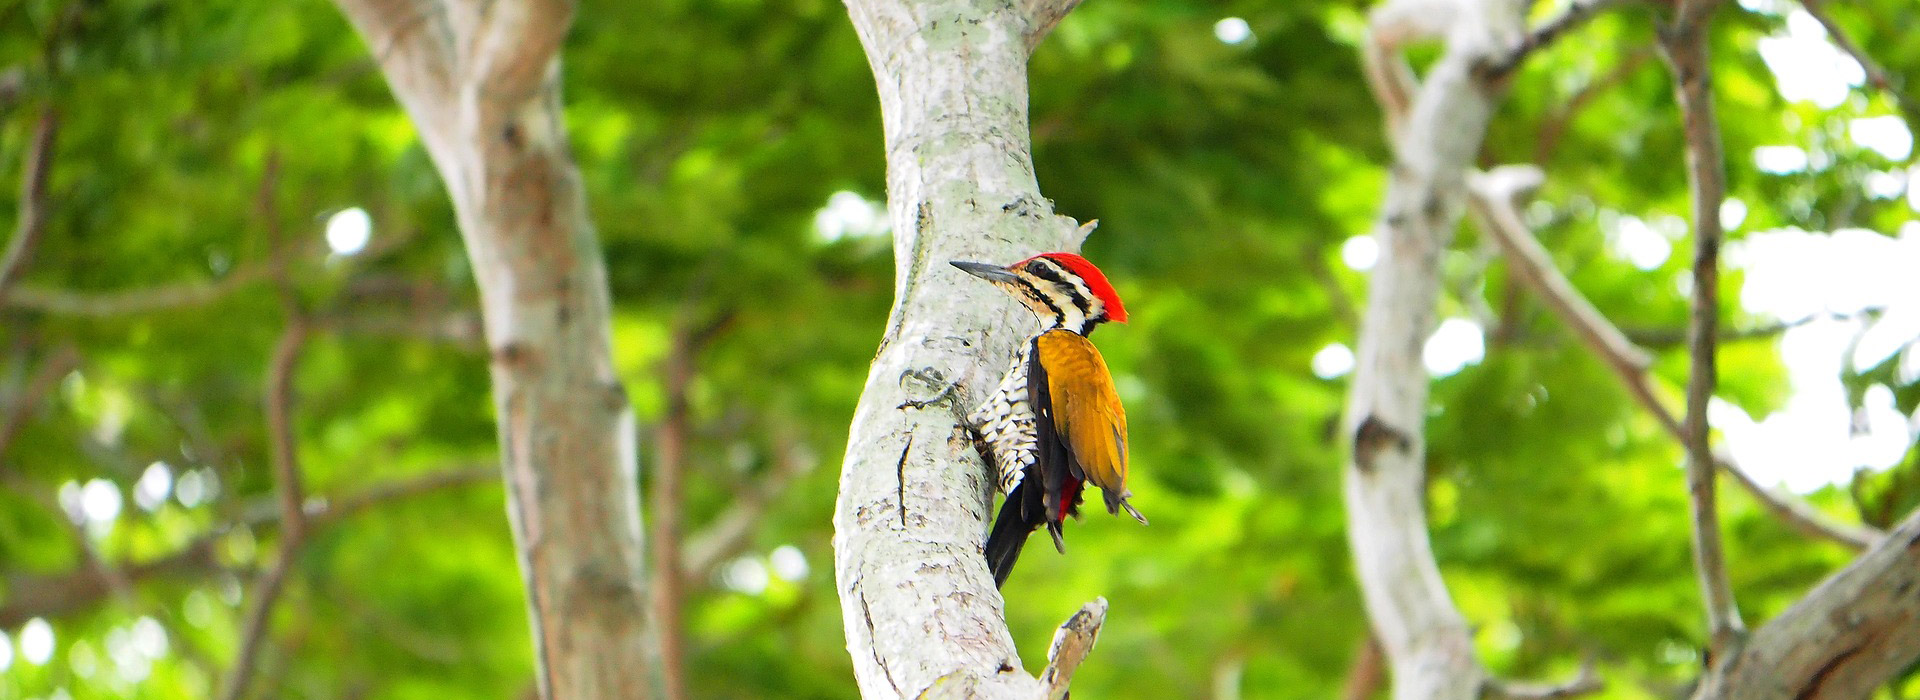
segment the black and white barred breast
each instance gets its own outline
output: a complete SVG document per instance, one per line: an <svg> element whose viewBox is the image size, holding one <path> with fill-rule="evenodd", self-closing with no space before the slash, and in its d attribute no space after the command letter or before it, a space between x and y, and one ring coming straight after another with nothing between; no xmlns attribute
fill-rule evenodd
<svg viewBox="0 0 1920 700"><path fill-rule="evenodd" d="M1010 493L1020 482L1026 469L1037 461L1037 434L1029 384L1028 365L1034 343L1030 341L1021 346L997 388L968 418L988 445L998 470L1000 491Z"/></svg>

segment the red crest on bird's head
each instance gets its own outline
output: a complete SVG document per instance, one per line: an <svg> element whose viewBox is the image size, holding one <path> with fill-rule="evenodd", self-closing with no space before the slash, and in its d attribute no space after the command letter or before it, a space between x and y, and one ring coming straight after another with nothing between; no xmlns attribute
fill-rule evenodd
<svg viewBox="0 0 1920 700"><path fill-rule="evenodd" d="M1101 271L1091 262L1080 255L1067 252L1052 252L1041 254L1015 264L1013 267L1019 268L1038 258L1045 258L1063 267L1081 279L1091 293L1102 301L1108 320L1126 323L1127 313L1117 292Z"/></svg>

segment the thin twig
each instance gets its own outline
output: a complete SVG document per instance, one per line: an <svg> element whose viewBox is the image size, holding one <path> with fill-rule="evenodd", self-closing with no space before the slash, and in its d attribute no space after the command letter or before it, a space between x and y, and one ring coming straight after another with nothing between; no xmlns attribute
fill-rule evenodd
<svg viewBox="0 0 1920 700"><path fill-rule="evenodd" d="M1818 321L1853 321L1884 311L1884 307L1867 307L1854 312L1827 311L1814 313L1794 319L1776 321L1743 328L1722 328L1717 335L1717 340L1723 344L1727 343L1775 338L1790 330ZM1679 346L1687 342L1687 330L1683 328L1659 328L1646 327L1623 329L1623 334L1639 346L1659 349Z"/></svg>
<svg viewBox="0 0 1920 700"><path fill-rule="evenodd" d="M1578 697L1595 693L1604 689L1606 683L1598 676L1593 663L1589 660L1581 665L1578 675L1574 679L1559 683L1526 683L1507 681L1494 681L1489 683L1482 693L1483 700L1553 700Z"/></svg>
<svg viewBox="0 0 1920 700"><path fill-rule="evenodd" d="M1824 0L1802 0L1802 5L1806 12L1817 20L1827 32L1829 40L1855 60L1862 68L1869 83L1886 93L1901 111L1910 129L1920 130L1920 103L1902 90L1904 86L1875 61L1851 39L1826 11Z"/></svg>
<svg viewBox="0 0 1920 700"><path fill-rule="evenodd" d="M1691 500L1694 561L1702 590L1711 641L1710 652L1713 659L1724 659L1745 633L1727 572L1717 507L1708 407L1716 386L1716 342L1719 307L1719 254L1723 236L1718 211L1725 197L1724 164L1719 130L1713 108L1707 37L1711 13L1719 0L1681 0L1673 23L1662 31L1662 46L1675 78L1675 90L1684 125L1695 243L1692 284L1693 298L1690 337L1692 367L1686 393L1685 444L1688 452L1687 478Z"/></svg>
<svg viewBox="0 0 1920 700"><path fill-rule="evenodd" d="M1561 105L1542 125L1536 138L1533 162L1542 165L1548 164L1568 128L1576 116L1607 90L1623 82L1655 55L1653 49L1641 46L1624 58L1607 73L1587 82Z"/></svg>
<svg viewBox="0 0 1920 700"><path fill-rule="evenodd" d="M1570 31L1596 16L1603 10L1623 0L1575 0L1561 14L1530 29L1524 37L1505 54L1477 66L1481 80L1496 81L1506 78L1534 53L1547 47Z"/></svg>
<svg viewBox="0 0 1920 700"><path fill-rule="evenodd" d="M63 345L44 361L20 393L7 405L4 420L0 420L0 455L4 455L8 447L17 437L41 402L67 374L79 364L79 354L70 346Z"/></svg>
<svg viewBox="0 0 1920 700"><path fill-rule="evenodd" d="M1386 681L1387 670L1383 651L1376 637L1369 631L1357 646L1339 696L1343 700L1370 700Z"/></svg>
<svg viewBox="0 0 1920 700"><path fill-rule="evenodd" d="M282 518L276 502L242 507L236 520L211 528L172 553L147 560L116 562L107 573L85 566L59 574L7 574L9 597L0 607L0 628L12 628L33 617L52 618L80 612L113 593L112 576L133 584L160 578L199 578L225 570L214 553L220 540L237 529L277 526ZM397 480L330 499L313 499L305 509L305 524L309 534L383 504L455 487L498 482L498 466L449 468Z"/></svg>
<svg viewBox="0 0 1920 700"><path fill-rule="evenodd" d="M1504 248L1514 276L1554 308L1587 344L1610 367L1636 401L1676 440L1686 439L1680 422L1655 393L1650 377L1638 359L1645 357L1603 314L1575 314L1562 309L1574 307L1593 308L1551 260L1547 252L1520 217L1515 196L1524 191L1515 185L1538 182L1539 177L1514 178L1512 169L1532 166L1506 166L1469 179L1470 204L1483 229ZM1760 485L1728 455L1721 454L1715 466L1731 476L1772 514L1793 528L1808 535L1830 540L1861 551L1880 539L1881 534L1871 528L1839 522L1795 496ZM1619 348L1634 348L1634 352L1621 353Z"/></svg>
<svg viewBox="0 0 1920 700"><path fill-rule="evenodd" d="M50 105L40 112L33 142L25 158L18 202L19 212L14 234L0 260L0 303L4 303L10 289L27 267L45 228L48 210L46 200L48 174L59 122L58 115Z"/></svg>
<svg viewBox="0 0 1920 700"><path fill-rule="evenodd" d="M301 471L298 462L291 415L293 401L292 374L308 333L304 320L295 317L275 347L269 367L265 399L265 409L280 512L279 546L276 561L256 586L252 602L246 616L238 654L220 696L225 700L238 700L246 696L266 634L275 602L284 589L286 580L304 542L307 527Z"/></svg>
<svg viewBox="0 0 1920 700"><path fill-rule="evenodd" d="M58 315L103 317L146 313L211 304L255 283L277 279L278 272L288 266L285 259L295 257L310 259L324 256L327 252L325 244L314 238L284 241L284 249L270 249L264 258L239 265L218 280L171 283L115 291L83 292L25 284L17 285L0 304L7 309L20 309ZM404 246L416 232L411 229L403 229L390 236L378 236L353 259L363 261L373 260Z"/></svg>
<svg viewBox="0 0 1920 700"><path fill-rule="evenodd" d="M7 308L32 310L55 314L78 316L109 316L135 314L210 303L250 284L270 278L272 265L246 265L215 282L190 282L112 292L76 292L23 285L13 290L4 301Z"/></svg>
<svg viewBox="0 0 1920 700"><path fill-rule="evenodd" d="M1584 341L1598 349L1603 358L1621 375L1641 375L1651 363L1651 358L1619 332L1555 267L1547 251L1529 234L1512 203L1516 197L1538 188L1544 177L1543 171L1531 166L1507 166L1469 177L1469 210L1502 249L1512 264L1511 269L1524 283L1538 291L1545 302L1571 324Z"/></svg>
<svg viewBox="0 0 1920 700"><path fill-rule="evenodd" d="M684 700L688 697L686 674L686 643L683 616L685 594L681 552L684 497L683 478L690 431L690 388L700 354L731 318L731 313L704 325L696 325L693 319L705 278L703 274L696 282L677 323L668 356L661 367L667 404L655 439L656 451L652 499L654 578L652 590L665 699Z"/></svg>
<svg viewBox="0 0 1920 700"><path fill-rule="evenodd" d="M804 454L797 440L784 439L774 448L770 470L756 479L754 486L743 489L726 510L716 517L698 533L687 538L682 559L683 585L696 587L709 580L722 562L738 553L750 542L756 526L793 481L813 466L812 460Z"/></svg>

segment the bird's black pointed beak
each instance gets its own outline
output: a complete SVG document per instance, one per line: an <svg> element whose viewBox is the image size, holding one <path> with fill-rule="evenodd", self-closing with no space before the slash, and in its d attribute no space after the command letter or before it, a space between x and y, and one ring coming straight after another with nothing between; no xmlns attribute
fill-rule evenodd
<svg viewBox="0 0 1920 700"><path fill-rule="evenodd" d="M998 283L1012 283L1018 279L1004 267L985 263L962 261L950 261L951 265L970 274L988 281Z"/></svg>

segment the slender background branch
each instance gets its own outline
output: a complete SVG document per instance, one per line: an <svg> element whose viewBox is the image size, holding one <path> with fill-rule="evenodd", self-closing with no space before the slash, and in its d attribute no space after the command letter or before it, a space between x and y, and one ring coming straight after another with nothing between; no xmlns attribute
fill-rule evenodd
<svg viewBox="0 0 1920 700"><path fill-rule="evenodd" d="M686 661L687 644L682 612L686 603L686 577L683 569L682 528L684 517L684 478L690 432L690 390L701 354L730 321L730 314L704 324L694 320L695 307L703 294L690 292L675 329L661 372L667 404L655 438L655 460L653 472L652 527L654 569L652 591L665 695L670 700L682 700L688 696ZM696 282L696 291L704 285Z"/></svg>
<svg viewBox="0 0 1920 700"><path fill-rule="evenodd" d="M1692 221L1695 234L1695 252L1692 267L1692 308L1689 340L1692 369L1686 391L1685 443L1688 455L1687 479L1690 493L1695 566L1702 590L1711 641L1710 653L1718 658L1737 643L1744 630L1727 572L1715 491L1715 465L1707 410L1716 386L1716 358L1719 304L1719 254L1723 236L1718 214L1725 197L1724 164L1718 124L1714 112L1707 44L1711 13L1719 0L1680 0L1673 23L1662 31L1663 50L1675 79L1675 90L1685 129L1688 178L1692 193Z"/></svg>
<svg viewBox="0 0 1920 700"><path fill-rule="evenodd" d="M19 212L14 234L0 258L0 303L4 303L10 291L30 262L35 248L45 229L47 217L47 186L59 119L52 105L43 108L39 116L32 143L25 157L19 195Z"/></svg>
<svg viewBox="0 0 1920 700"><path fill-rule="evenodd" d="M1582 295L1551 260L1551 256L1525 224L1519 212L1519 197L1540 184L1544 177L1533 166L1504 166L1469 178L1472 208L1482 229L1503 249L1514 276L1560 315L1615 374L1632 397L1659 422L1664 429L1684 444L1685 434L1681 422L1657 395L1647 368L1647 354L1638 348ZM1717 455L1716 466L1730 475L1774 516L1805 534L1830 540L1857 550L1869 547L1880 535L1869 527L1839 522L1794 495L1772 489L1753 480L1728 454Z"/></svg>
<svg viewBox="0 0 1920 700"><path fill-rule="evenodd" d="M65 376L79 365L79 354L73 347L63 345L42 361L40 366L17 395L12 397L4 407L4 414L0 416L0 456L4 456L8 448L24 428L44 400Z"/></svg>
<svg viewBox="0 0 1920 700"><path fill-rule="evenodd" d="M1827 10L1825 0L1802 0L1802 7L1820 23L1827 32L1829 40L1855 60L1862 68L1869 83L1882 91L1895 103L1911 130L1920 131L1920 102L1904 90L1905 86L1856 44L1831 16Z"/></svg>
<svg viewBox="0 0 1920 700"><path fill-rule="evenodd" d="M304 543L307 532L304 489L292 422L293 402L293 373L309 333L304 320L295 317L276 345L269 365L265 396L265 409L280 518L279 546L274 563L256 586L247 612L236 658L224 684L221 696L222 700L239 700L247 695L267 633L275 603L284 590L286 581Z"/></svg>

